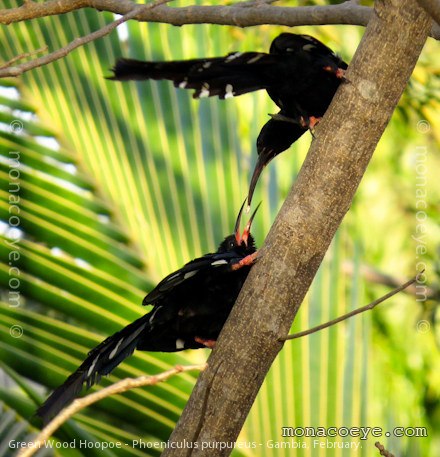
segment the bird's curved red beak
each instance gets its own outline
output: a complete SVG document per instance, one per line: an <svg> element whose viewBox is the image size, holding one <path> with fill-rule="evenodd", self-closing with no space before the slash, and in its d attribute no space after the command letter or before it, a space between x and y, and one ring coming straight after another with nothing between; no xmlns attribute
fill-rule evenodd
<svg viewBox="0 0 440 457"><path fill-rule="evenodd" d="M247 246L251 228L254 218L262 202L259 203L249 219L243 232L240 235L240 226L241 218L245 204L247 199L245 199L241 207L238 215L236 221L234 231L236 241L239 246L243 242Z"/></svg>
<svg viewBox="0 0 440 457"><path fill-rule="evenodd" d="M272 158L270 156L270 152L263 151L259 155L254 169L249 188L247 200L248 206L250 206L255 188L259 178L264 168L267 164Z"/></svg>

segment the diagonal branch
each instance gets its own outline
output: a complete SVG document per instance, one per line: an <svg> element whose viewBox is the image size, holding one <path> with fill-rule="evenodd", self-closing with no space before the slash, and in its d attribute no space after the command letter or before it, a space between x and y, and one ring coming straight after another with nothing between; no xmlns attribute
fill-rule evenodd
<svg viewBox="0 0 440 457"><path fill-rule="evenodd" d="M199 24L204 23L245 27L268 24L291 26L342 24L363 26L367 25L373 13L373 8L361 5L358 1L348 1L335 5L325 5L294 7L272 6L270 1L258 0L254 2L242 2L231 5L201 6L197 5L175 8L164 6L149 11L145 10L138 13L135 17L138 21L167 23L178 26L189 24ZM89 7L101 11L111 12L117 14L126 15L139 5L130 0L51 0L43 2L26 2L21 7L0 10L0 24L8 24L47 16L63 14ZM440 27L434 26L431 31L431 36L440 40ZM427 2L436 0L420 0Z"/></svg>
<svg viewBox="0 0 440 457"><path fill-rule="evenodd" d="M402 291L419 280L424 271L424 270L417 274L414 278L410 280L393 290L376 300L360 308L354 310L330 321L323 324L321 324L310 329L293 334L291 334L286 337L280 338L279 341L284 341L291 340L303 337L319 331L334 325L338 323L348 319L354 316L373 309L381 303L382 303L398 293Z"/></svg>
<svg viewBox="0 0 440 457"><path fill-rule="evenodd" d="M299 7L284 7L272 6L263 1L258 4L243 7L244 4L237 4L229 6L192 6L176 8L161 7L153 11L139 11L135 18L140 21L155 22L163 22L175 25L182 25L192 23L211 23L227 25L236 25L241 27L264 24L297 25L346 24L363 25L367 24L372 12L371 8L346 2L339 5ZM33 2L25 3L20 7L0 10L0 23L6 24L53 15L63 14L87 7L92 7L100 11L105 11L123 15L129 13L139 5L129 0L52 0L40 3Z"/></svg>
<svg viewBox="0 0 440 457"><path fill-rule="evenodd" d="M202 444L209 445L210 457L229 455L267 372L283 345L278 339L282 335L286 335L337 229L350 206L355 193L379 140L387 125L413 70L429 32L431 20L415 0L381 0L376 2L376 11L368 25L366 32L347 72L348 83L341 87L316 131L315 138L298 177L260 251L259 260L252 269L227 322L209 359L209 367L200 376L184 411L170 439L170 447L163 452L163 457L180 456L179 451L172 445L194 436L201 419L204 404L209 404L203 415L202 426L191 454L195 457L203 455ZM209 401L205 400L209 386ZM227 443L226 448L215 443Z"/></svg>
<svg viewBox="0 0 440 457"><path fill-rule="evenodd" d="M14 76L18 76L25 72L35 68L40 67L64 57L77 48L108 34L121 24L137 16L140 11L153 9L158 6L170 1L172 0L157 0L146 5L136 6L123 16L117 20L105 26L98 30L80 38L77 38L64 47L39 58L32 60L16 66L3 68L0 69L0 78ZM18 56L11 60L14 62L23 56ZM22 6L36 4L33 2L31 3L26 3Z"/></svg>
<svg viewBox="0 0 440 457"><path fill-rule="evenodd" d="M58 414L34 439L28 446L18 453L17 457L30 457L43 446L46 440L65 422L82 409L109 396L122 393L134 388L155 385L161 382L165 382L171 377L177 374L190 371L203 371L206 367L205 363L200 365L176 366L168 371L152 376L143 376L136 378L128 378L81 398L77 399Z"/></svg>

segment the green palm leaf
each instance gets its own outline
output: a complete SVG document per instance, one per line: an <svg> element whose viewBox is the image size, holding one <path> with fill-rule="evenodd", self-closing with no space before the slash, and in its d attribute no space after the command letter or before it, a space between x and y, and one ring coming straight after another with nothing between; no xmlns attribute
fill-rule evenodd
<svg viewBox="0 0 440 457"><path fill-rule="evenodd" d="M146 311L139 306L143 297L161 277L202 253L213 251L226 234L231 232L237 210L244 197L255 157L254 141L269 112L276 110L263 93L250 94L233 101L204 100L193 101L188 93L161 82L123 84L104 80L118 55L149 59L180 59L248 49L266 50L276 28L241 31L229 27L189 26L179 29L165 25L128 23L129 41L122 40L115 34L81 48L64 59L26 74L16 86L19 98L1 97L0 122L7 127L0 132L1 221L9 221L10 151L20 153L20 232L5 229L1 246L0 278L6 295L0 309L0 359L20 376L52 390L81 363L88 351L105 338ZM365 316L302 339L286 343L264 384L239 441L262 443L265 456L292 455L290 449L268 449L267 440L282 442L281 427L356 426L366 423L371 413L370 316ZM55 435L63 440L83 434L97 440L129 442L140 437L148 442L167 439L191 391L195 376L186 374L159 385L108 398L78 415ZM337 236L292 330L309 328L364 304L371 297L358 273L361 258L379 265L384 257L373 251L365 257L362 239L368 240L362 210L370 202L361 195ZM47 44L53 50L112 21L112 14L82 11L63 16L33 21L32 27L18 23L0 31L0 38L6 45L0 52L2 60ZM264 172L254 199L264 199L253 230L260 246L305 155L310 138L304 138L287 153L276 159ZM207 350L173 354L137 353L101 382L103 386L125 377L162 372L173 364L207 359ZM37 405L22 391L0 390L0 400L27 420ZM11 301L9 253L18 249L20 258L12 262L19 270L19 301ZM326 30L326 41L340 49L341 42L354 43L357 33L346 29ZM389 259L401 248L406 231L383 239ZM350 450L314 450L308 440L309 448L297 450L297 455L352 455ZM344 260L353 261L355 274L350 278L341 273ZM234 450L235 455L262 455L259 448ZM25 125L22 133L11 132L8 126L16 119ZM129 446L113 455L139 455L141 450ZM383 159L371 166L386 180ZM14 338L10 332L17 324L24 330L21 338ZM358 455L371 455L371 447L363 446ZM158 451L148 449L141 452L157 456ZM37 391L42 400L46 392Z"/></svg>

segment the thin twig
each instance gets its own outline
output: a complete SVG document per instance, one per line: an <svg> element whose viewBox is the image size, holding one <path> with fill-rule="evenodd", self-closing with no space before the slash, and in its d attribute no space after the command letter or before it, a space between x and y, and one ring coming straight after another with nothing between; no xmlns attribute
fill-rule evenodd
<svg viewBox="0 0 440 457"><path fill-rule="evenodd" d="M48 50L48 46L47 45L39 49L25 53L20 54L14 57L8 61L0 65L0 70L9 67L14 63L25 58L30 57L36 54L38 54L44 52Z"/></svg>
<svg viewBox="0 0 440 457"><path fill-rule="evenodd" d="M375 444L375 447L379 449L380 453L381 456L388 457L395 457L394 454L393 454L385 449L385 448L378 440Z"/></svg>
<svg viewBox="0 0 440 457"><path fill-rule="evenodd" d="M372 309L376 307L376 306L390 298L419 280L419 279L425 270L422 270L412 279L400 286L378 299L365 306L352 311L326 323L319 325L308 330L303 331L298 333L292 334L284 338L280 338L279 341L285 341L294 339L298 338L314 333L338 323L356 315Z"/></svg>
<svg viewBox="0 0 440 457"><path fill-rule="evenodd" d="M135 7L129 12L120 18L96 31L79 38L75 39L67 45L45 56L29 61L17 66L0 69L0 78L3 77L18 76L29 70L45 65L64 57L77 48L108 34L121 24L135 17L144 10L152 9L158 6L171 1L172 0L157 0L146 5L140 5Z"/></svg>
<svg viewBox="0 0 440 457"><path fill-rule="evenodd" d="M75 414L86 407L109 396L125 392L128 390L139 387L155 385L166 380L175 375L184 372L197 370L202 371L206 368L207 364L201 364L199 365L177 366L165 372L152 376L143 376L136 378L128 378L74 401L60 412L35 438L33 442L29 444L28 448L23 448L17 455L17 457L30 457L44 445L45 441L65 422Z"/></svg>

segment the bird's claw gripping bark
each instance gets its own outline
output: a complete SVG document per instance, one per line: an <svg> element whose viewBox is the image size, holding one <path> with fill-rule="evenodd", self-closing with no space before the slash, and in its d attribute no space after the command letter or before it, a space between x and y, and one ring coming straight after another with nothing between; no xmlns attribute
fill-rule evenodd
<svg viewBox="0 0 440 457"><path fill-rule="evenodd" d="M210 349L212 349L215 347L216 341L217 340L204 339L199 337L195 337L194 339L197 343L201 344Z"/></svg>
<svg viewBox="0 0 440 457"><path fill-rule="evenodd" d="M326 71L333 74L339 79L345 80L345 76L346 70L342 68L338 67L336 69L330 65L323 68Z"/></svg>
<svg viewBox="0 0 440 457"><path fill-rule="evenodd" d="M316 126L320 121L323 118L321 117L310 116L306 119L305 117L301 116L300 121L300 123L302 127L310 129L312 132L313 134L313 131Z"/></svg>
<svg viewBox="0 0 440 457"><path fill-rule="evenodd" d="M245 257L238 262L232 265L231 269L234 271L235 270L237 270L243 267L244 266L252 265L256 260L258 252L258 251L255 252Z"/></svg>

